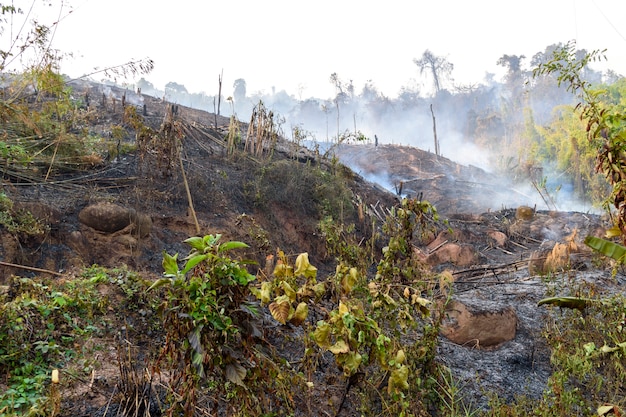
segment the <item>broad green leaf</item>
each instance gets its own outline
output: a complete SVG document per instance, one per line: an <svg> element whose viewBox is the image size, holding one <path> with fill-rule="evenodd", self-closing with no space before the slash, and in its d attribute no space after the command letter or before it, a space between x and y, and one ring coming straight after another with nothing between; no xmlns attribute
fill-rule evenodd
<svg viewBox="0 0 626 417"><path fill-rule="evenodd" d="M317 326L312 335L313 338L317 345L323 348L327 348L330 346L330 342L331 328L330 324L322 320L317 322Z"/></svg>
<svg viewBox="0 0 626 417"><path fill-rule="evenodd" d="M231 242L226 242L220 245L218 251L221 252L227 251L240 248L247 248L250 246L242 242L236 241L229 241Z"/></svg>
<svg viewBox="0 0 626 417"><path fill-rule="evenodd" d="M225 373L227 380L240 386L245 387L245 385L243 381L246 375L246 370L243 366L238 363L231 363L226 366Z"/></svg>
<svg viewBox="0 0 626 417"><path fill-rule="evenodd" d="M194 236L196 237L191 237L183 241L188 244L193 248L202 253L204 252L205 245L204 243L204 239L200 237Z"/></svg>
<svg viewBox="0 0 626 417"><path fill-rule="evenodd" d="M198 254L189 259L186 263L182 271L180 272L184 275L185 274L192 269L198 264L203 261L207 259L208 255L204 254Z"/></svg>
<svg viewBox="0 0 626 417"><path fill-rule="evenodd" d="M165 285L167 285L171 284L171 279L167 278L161 278L157 280L146 290L149 291L156 289Z"/></svg>
<svg viewBox="0 0 626 417"><path fill-rule="evenodd" d="M623 246L610 241L592 236L587 236L585 239L585 244L595 250L606 256L616 260L622 264L626 259L626 247Z"/></svg>
<svg viewBox="0 0 626 417"><path fill-rule="evenodd" d="M162 264L164 271L165 275L173 275L173 276L177 275L179 271L177 262L178 254L176 254L173 256L169 255L166 251L163 251L163 259Z"/></svg>
<svg viewBox="0 0 626 417"><path fill-rule="evenodd" d="M543 299L538 302L538 306L549 304L550 305L554 305L563 308L577 309L581 311L585 309L589 303L593 301L593 300L577 297L563 296L565 297L551 297Z"/></svg>

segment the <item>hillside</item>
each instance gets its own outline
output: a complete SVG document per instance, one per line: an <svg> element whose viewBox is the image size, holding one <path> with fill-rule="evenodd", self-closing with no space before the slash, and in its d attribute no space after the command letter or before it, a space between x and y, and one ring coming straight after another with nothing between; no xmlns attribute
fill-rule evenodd
<svg viewBox="0 0 626 417"><path fill-rule="evenodd" d="M109 151L65 168L31 165L28 171L4 170L3 193L13 202L12 213L29 212L44 225L44 233L30 234L1 227L0 282L4 306L19 305L29 312L31 337L21 336L24 348L54 343L59 352L44 366L63 368L62 398L56 415L160 415L159 406L196 389L189 385L176 392L176 376L192 375L184 355L162 362L168 346L200 355L207 374L198 384L195 415L393 415L411 410L412 415L455 415L446 405L446 399L461 407L488 408L489 394L511 404L523 392L531 401L541 399L553 372L550 343L542 336L543 326L555 319L550 309L538 309L537 302L548 295L582 295L617 292L620 285L583 244L585 235L601 236L608 224L598 215L540 210L524 206L526 199L488 173L411 147L343 145L334 150L338 159L326 158L277 136L264 141L247 125L211 114L117 88L88 83L75 83L73 92L91 113L88 133L113 140ZM185 315L164 314L177 301L171 293L145 291L168 269L165 252L183 262L191 248L184 241L192 236L219 235L223 242L245 242L236 254L256 280L248 284L263 292L263 282L273 282L274 304L230 288L220 301L233 310L232 319L238 330L221 345L209 339L224 337L230 327L211 334L208 324L185 334ZM85 292L104 303L72 321L55 323L48 331L22 301L60 283L66 298L90 281L98 284ZM290 294L309 311L303 322L276 321L278 298ZM313 296L311 277L294 276L288 289L280 264L311 272L297 255L307 253L323 293ZM317 341L320 321L335 326L332 346ZM48 314L92 304L81 297L56 304ZM142 127L127 116L129 106L141 117ZM74 333L85 321L98 330ZM340 329L340 313L355 320ZM10 386L9 374L0 380L0 391ZM208 269L190 270L208 281ZM585 288L572 285L577 278L589 283ZM225 283L205 291L224 291ZM81 359L82 368L73 361L74 354ZM339 332L355 331L354 339ZM178 136L180 143L163 139ZM347 345L338 346L345 335Z"/></svg>

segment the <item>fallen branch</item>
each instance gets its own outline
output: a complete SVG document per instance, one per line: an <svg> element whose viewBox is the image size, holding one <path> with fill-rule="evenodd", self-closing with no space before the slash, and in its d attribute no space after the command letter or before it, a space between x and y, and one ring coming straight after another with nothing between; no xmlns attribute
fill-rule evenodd
<svg viewBox="0 0 626 417"><path fill-rule="evenodd" d="M4 266L17 268L37 272L46 273L58 276L62 276L64 274L54 271L40 268L10 263L8 262L0 261L0 265Z"/></svg>

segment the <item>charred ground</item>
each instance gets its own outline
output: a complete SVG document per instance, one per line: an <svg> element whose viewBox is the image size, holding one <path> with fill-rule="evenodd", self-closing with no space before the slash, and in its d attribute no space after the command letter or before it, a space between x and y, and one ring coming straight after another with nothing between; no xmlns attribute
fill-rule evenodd
<svg viewBox="0 0 626 417"><path fill-rule="evenodd" d="M334 273L337 264L319 224L328 217L342 225L354 225L351 237L364 242L382 234L381 225L392 209L400 205L400 196L362 178L383 170L392 177L397 191L434 202L444 221L436 222L428 237L415 238L417 256L434 271L449 270L455 278L455 291L472 313L505 314L508 307L515 306L515 331L512 338L481 347L478 338L469 345L441 336L440 361L446 364L467 387L467 402L483 408L486 404L485 390L491 390L510 400L525 386L531 397L540 397L550 373L549 349L540 339L543 316L533 307L546 291L538 290L545 261L558 242L574 242L577 248L569 250L561 268L573 262L579 270L592 268L592 255L580 242L588 234L602 235L603 219L590 214L516 210L519 200L500 201L501 196L510 194L487 173L414 148L395 146L346 146L335 149L340 161L361 167L354 171L333 158L327 158L279 138L272 147L255 156L245 151L242 139L234 153L228 149L229 119L114 88L85 83L74 85L74 95L89 96L94 115L90 131L101 136L112 135L110 126L122 126L126 134L108 154L95 156L88 166L58 169L44 181L33 181L5 172L2 191L14 201L16 210L27 210L47 225L46 233L32 238L2 229L0 280L10 294L15 292L16 278L41 276L56 280L81 279L80 270L94 264L109 268L128 267L150 281L162 275L163 251L185 255L190 248L182 242L193 235L223 234L225 239L245 242L250 246L241 255L258 263L250 267L252 273L262 273L267 259L281 250L289 256L307 252L321 279ZM120 386L119 334L132 345L137 362L155 357L163 337L150 326L152 314L143 306L117 322L118 329L91 342L104 349L91 384L75 378L68 386L63 415L107 415L107 406ZM312 391L294 385L291 407L296 415L359 415L364 389L356 378L345 379L328 354L319 357ZM129 123L124 110L132 105L148 127L159 131L165 121L174 122L183 135L180 161L167 161L154 149L147 152L132 149L140 133ZM261 321L263 350L278 351L285 361L296 364L303 360L302 328L277 325L266 311ZM113 207L144 222L131 222L116 230L104 230L80 216L90 207ZM496 203L494 208L478 204L473 196L477 189ZM309 314L311 322L326 317L328 306L321 305ZM213 412L228 413L228 402L217 401ZM374 251L380 254L386 242L383 236L375 240ZM121 295L102 290L102 296L120 300ZM240 124L240 138L246 135L246 124ZM503 378L510 382L510 391L502 386ZM257 407L273 407L270 399Z"/></svg>

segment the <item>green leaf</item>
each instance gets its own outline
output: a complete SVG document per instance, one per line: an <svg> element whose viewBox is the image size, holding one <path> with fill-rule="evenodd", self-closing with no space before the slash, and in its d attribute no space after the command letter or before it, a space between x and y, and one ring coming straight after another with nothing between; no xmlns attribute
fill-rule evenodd
<svg viewBox="0 0 626 417"><path fill-rule="evenodd" d="M249 245L246 244L242 242L236 241L229 241L231 242L226 242L220 245L218 251L221 252L242 248L249 248Z"/></svg>
<svg viewBox="0 0 626 417"><path fill-rule="evenodd" d="M622 264L626 258L626 247L623 246L610 241L592 236L587 236L585 239L585 244L591 248L597 251L606 256L616 260Z"/></svg>
<svg viewBox="0 0 626 417"><path fill-rule="evenodd" d="M179 271L177 262L178 254L176 254L173 256L169 255L167 252L163 251L163 260L162 264L165 274L174 276L178 275Z"/></svg>
<svg viewBox="0 0 626 417"><path fill-rule="evenodd" d="M538 302L538 306L549 304L550 305L554 305L563 308L577 309L581 311L585 309L589 303L594 300L577 297L573 297L565 296L563 297L551 297L543 299Z"/></svg>
<svg viewBox="0 0 626 417"><path fill-rule="evenodd" d="M203 238L195 236L196 237L191 237L183 241L185 243L189 244L192 248L198 251L203 253L205 248L205 242Z"/></svg>
<svg viewBox="0 0 626 417"><path fill-rule="evenodd" d="M208 258L208 254L204 254L200 255L196 255L191 258L186 262L185 266L181 272L184 275L198 264Z"/></svg>
<svg viewBox="0 0 626 417"><path fill-rule="evenodd" d="M149 291L156 289L165 285L171 284L171 279L167 278L161 278L157 280L146 290Z"/></svg>

